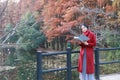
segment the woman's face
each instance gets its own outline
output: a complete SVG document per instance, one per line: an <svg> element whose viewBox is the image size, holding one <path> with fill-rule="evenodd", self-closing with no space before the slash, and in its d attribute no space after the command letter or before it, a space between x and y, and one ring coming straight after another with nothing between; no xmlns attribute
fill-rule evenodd
<svg viewBox="0 0 120 80"><path fill-rule="evenodd" d="M83 25L81 26L82 32L86 32L87 30L87 28Z"/></svg>

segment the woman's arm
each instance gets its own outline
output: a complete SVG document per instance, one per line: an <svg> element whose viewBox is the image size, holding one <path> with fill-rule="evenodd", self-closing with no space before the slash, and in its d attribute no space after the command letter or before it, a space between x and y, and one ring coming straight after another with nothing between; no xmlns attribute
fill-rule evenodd
<svg viewBox="0 0 120 80"><path fill-rule="evenodd" d="M96 37L93 33L92 36L91 36L89 41L83 42L82 46L85 46L92 47L96 46Z"/></svg>

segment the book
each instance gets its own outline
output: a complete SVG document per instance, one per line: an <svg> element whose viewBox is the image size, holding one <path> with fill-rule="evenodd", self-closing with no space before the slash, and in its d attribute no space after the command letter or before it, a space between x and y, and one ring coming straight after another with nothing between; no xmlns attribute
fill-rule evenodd
<svg viewBox="0 0 120 80"><path fill-rule="evenodd" d="M74 38L75 39L80 40L82 42L88 41L89 39L86 35L82 34L79 34L74 31L71 29L70 28L70 33L74 35L75 35Z"/></svg>
<svg viewBox="0 0 120 80"><path fill-rule="evenodd" d="M90 39L88 37L83 34L82 34L78 36L73 37L75 38L74 39L80 40L82 42L88 41Z"/></svg>

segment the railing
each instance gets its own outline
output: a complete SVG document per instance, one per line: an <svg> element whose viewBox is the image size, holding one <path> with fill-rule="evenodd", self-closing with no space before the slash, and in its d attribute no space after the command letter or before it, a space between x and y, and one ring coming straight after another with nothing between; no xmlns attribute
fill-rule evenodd
<svg viewBox="0 0 120 80"><path fill-rule="evenodd" d="M76 69L78 67L76 66L72 66L71 63L71 54L74 53L79 53L79 51L72 51L72 49L71 48L67 48L67 50L62 52L55 52L47 53L37 52L37 80L43 80L43 74L46 73L58 71L61 71L66 70L66 76L65 74L66 78L63 80L72 80L72 69ZM43 64L42 65L42 60L44 56L54 56L55 55L66 55L66 67L60 68L50 69L46 69L44 70L42 66ZM99 57L100 51L104 51L115 50L120 50L120 48L97 48L93 51L95 51L95 76L96 80L100 80L99 73L100 75L100 70L99 66L104 64L119 63L120 61L120 60L108 62L101 62L99 61Z"/></svg>
<svg viewBox="0 0 120 80"><path fill-rule="evenodd" d="M67 70L67 79L65 80L71 80L72 74L71 76L71 71L73 68L77 68L76 67L72 67L71 64L71 53L76 52L78 53L80 51L70 51L73 49L69 48L68 47L67 51L63 52L58 52L48 53L44 53L38 52L37 55L37 80L43 80L42 75L44 74L42 73L53 72L58 71ZM45 56L49 56L53 55L51 56L58 55L63 55L64 53L67 57L66 56L67 60L67 67L61 68L51 69L47 70L43 70L42 67L42 57Z"/></svg>
<svg viewBox="0 0 120 80"><path fill-rule="evenodd" d="M100 75L99 77L100 73L100 67L98 66L105 64L119 63L120 63L120 60L116 60L107 62L101 62L99 61L100 59L99 55L101 51L109 51L113 50L111 51L116 50L120 50L120 48L96 48L95 51L95 76L96 80L100 80Z"/></svg>

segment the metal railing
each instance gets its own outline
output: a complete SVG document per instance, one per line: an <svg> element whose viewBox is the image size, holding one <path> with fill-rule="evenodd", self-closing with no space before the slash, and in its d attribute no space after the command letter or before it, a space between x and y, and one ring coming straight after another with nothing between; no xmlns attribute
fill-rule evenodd
<svg viewBox="0 0 120 80"><path fill-rule="evenodd" d="M79 53L79 51L72 51L72 49L71 48L67 48L66 51L58 52L42 53L44 52L37 52L37 80L45 80L43 78L43 74L46 73L58 71L61 71L66 70L66 78L63 80L72 80L72 69L76 69L78 67L76 66L72 66L71 63L71 57L72 53ZM49 69L43 69L42 64L43 66L43 64L42 60L44 56L54 56L55 55L66 55L65 59L66 57L66 67L61 68ZM100 80L100 75L99 77L100 73L100 65L106 64L119 63L120 63L120 60L108 62L101 62L99 61L99 57L100 51L104 51L115 50L120 50L120 48L95 48L94 52L95 50L95 76L96 80Z"/></svg>
<svg viewBox="0 0 120 80"><path fill-rule="evenodd" d="M100 56L99 56L101 51L107 51L120 50L120 46L119 48L96 48L95 51L95 76L96 80L100 80L100 75L99 77L100 73L100 65L109 64L116 63L120 63L120 60L108 61L110 62L106 61L108 62L104 61L106 62L100 62Z"/></svg>

